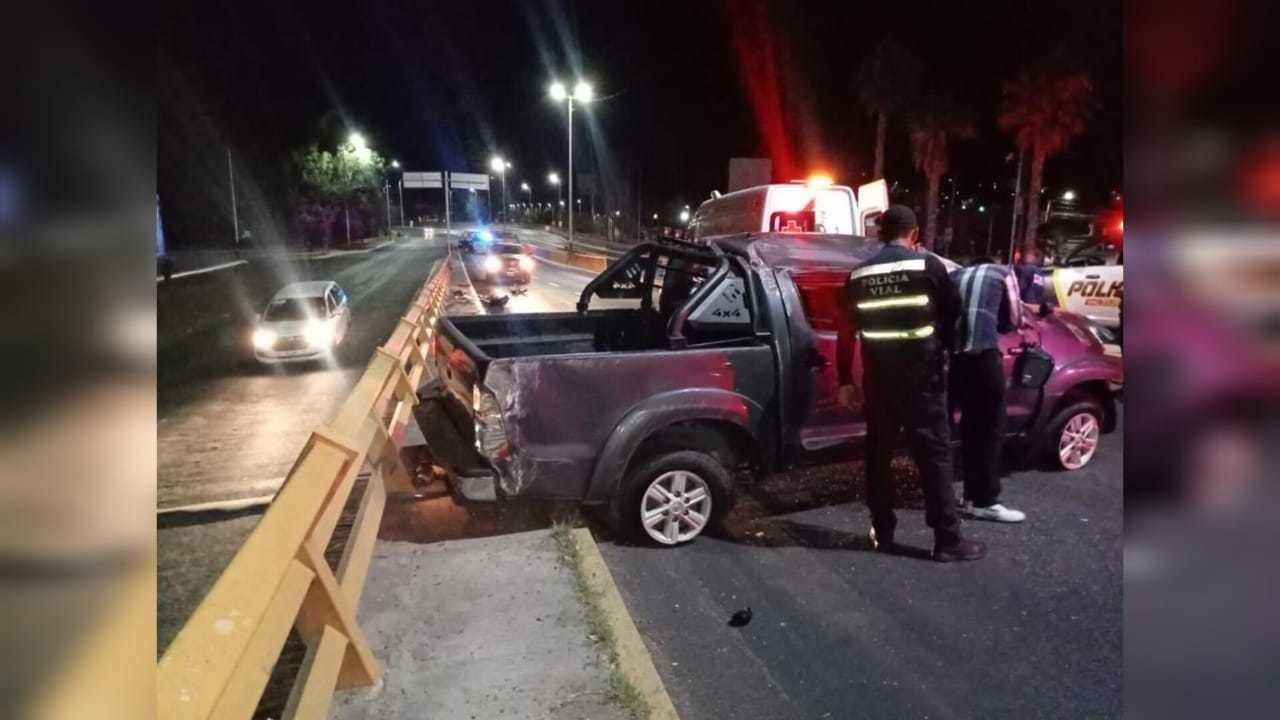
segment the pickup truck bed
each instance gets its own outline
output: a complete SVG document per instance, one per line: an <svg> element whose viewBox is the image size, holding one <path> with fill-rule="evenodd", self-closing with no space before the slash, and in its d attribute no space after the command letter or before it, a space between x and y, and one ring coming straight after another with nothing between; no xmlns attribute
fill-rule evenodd
<svg viewBox="0 0 1280 720"><path fill-rule="evenodd" d="M647 311L607 310L580 315L575 313L457 317L440 320L437 356L448 360L440 369L441 384L426 394L420 419L434 426L423 430L430 438L446 419L454 424L456 442L469 447L451 453L451 466L475 469L484 461L473 450L470 415L477 383L492 391L503 416L507 442L521 450L496 462L498 485L504 495L527 494L544 498L592 500L590 482L600 450L623 422L644 423L648 417L672 419L669 410L703 418L709 405L726 405L730 413L753 415L760 424L766 416L759 400L770 397L775 381L774 353L768 344L747 342L737 347L666 349L646 328L657 323L657 315Z"/></svg>
<svg viewBox="0 0 1280 720"><path fill-rule="evenodd" d="M602 310L581 314L573 312L526 314L504 314L447 318L441 322L441 331L453 344L463 348L484 364L495 359L532 356L662 349L666 337L658 331L659 318L655 313L636 310Z"/></svg>

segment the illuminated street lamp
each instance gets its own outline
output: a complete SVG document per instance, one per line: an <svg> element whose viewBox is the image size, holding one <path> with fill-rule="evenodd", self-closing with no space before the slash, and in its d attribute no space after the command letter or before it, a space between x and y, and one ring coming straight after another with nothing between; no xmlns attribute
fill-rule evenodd
<svg viewBox="0 0 1280 720"><path fill-rule="evenodd" d="M559 175L555 172L549 172L547 179L550 184L556 187L557 197L559 204L556 210L556 224L559 225L561 224L558 207L564 207L564 201L560 190L561 184Z"/></svg>
<svg viewBox="0 0 1280 720"><path fill-rule="evenodd" d="M1066 202L1070 202L1075 200L1076 196L1075 192L1069 189L1064 191L1061 197L1062 200Z"/></svg>
<svg viewBox="0 0 1280 720"><path fill-rule="evenodd" d="M362 134L353 131L349 134L348 143L357 160L362 164L368 164L372 158L372 151L369 147L366 140Z"/></svg>
<svg viewBox="0 0 1280 720"><path fill-rule="evenodd" d="M399 211L402 228L405 224L403 196L403 175L402 172L398 180ZM390 167L396 170L401 170L401 165L398 160L394 159L390 162ZM388 216L389 214L389 204L388 206Z"/></svg>
<svg viewBox="0 0 1280 720"><path fill-rule="evenodd" d="M503 217L504 223L507 219L507 213L506 211L507 203L505 179L506 170L512 167L511 163L496 155L491 158L490 166L493 171L500 174L501 178L502 196Z"/></svg>
<svg viewBox="0 0 1280 720"><path fill-rule="evenodd" d="M570 208L568 230L568 249L571 254L574 250L573 209L573 178L572 121L575 100L580 103L589 103L593 98L593 88L586 82L579 79L571 95L567 90L564 84L558 81L553 82L549 89L550 98L556 102L565 102L567 110L568 160L568 195Z"/></svg>
<svg viewBox="0 0 1280 720"><path fill-rule="evenodd" d="M685 223L689 222L690 215L689 211L686 209L680 212L679 217L680 222Z"/></svg>
<svg viewBox="0 0 1280 720"><path fill-rule="evenodd" d="M359 165L368 165L372 159L372 151L368 146L367 142L363 135L358 132L351 131L346 142ZM346 200L344 198L343 205L347 244L351 242L349 211ZM384 183L384 197L388 190ZM389 214L389 205L388 208L388 225L390 225Z"/></svg>

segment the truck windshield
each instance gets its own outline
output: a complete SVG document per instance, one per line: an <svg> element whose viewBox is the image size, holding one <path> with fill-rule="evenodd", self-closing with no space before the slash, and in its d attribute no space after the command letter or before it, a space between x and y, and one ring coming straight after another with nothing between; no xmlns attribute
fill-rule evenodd
<svg viewBox="0 0 1280 720"><path fill-rule="evenodd" d="M327 311L323 297L297 297L273 300L268 306L264 314L264 321L291 321L302 320L319 317L325 317Z"/></svg>

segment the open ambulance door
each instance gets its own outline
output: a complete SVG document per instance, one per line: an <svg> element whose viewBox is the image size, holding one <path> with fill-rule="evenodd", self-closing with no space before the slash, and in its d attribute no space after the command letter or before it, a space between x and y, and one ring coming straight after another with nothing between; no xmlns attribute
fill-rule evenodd
<svg viewBox="0 0 1280 720"><path fill-rule="evenodd" d="M858 235L874 238L878 236L878 217L887 210L889 205L887 184L884 179L879 179L872 182L859 186L857 193L857 202L858 214L856 231Z"/></svg>

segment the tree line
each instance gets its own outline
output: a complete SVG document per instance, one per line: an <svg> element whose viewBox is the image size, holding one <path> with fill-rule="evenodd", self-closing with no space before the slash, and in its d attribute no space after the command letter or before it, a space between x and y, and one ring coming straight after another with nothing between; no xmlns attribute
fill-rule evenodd
<svg viewBox="0 0 1280 720"><path fill-rule="evenodd" d="M856 79L857 101L876 121L874 165L873 178L884 178L884 157L890 121L900 123L906 131L914 168L924 176L926 183L922 240L927 247L933 247L937 236L937 220L941 180L950 170L949 143L974 138L976 131L974 115L959 104L954 94L926 76L922 61L892 39L883 39L861 65ZM1000 130L1009 135L1020 154L1029 154L1030 162L1025 191L1015 195L1014 223L1024 217L1022 237L1024 246L1036 243L1045 161L1065 150L1073 138L1083 133L1095 105L1091 77L1067 58L1055 52L1003 83L996 123Z"/></svg>

